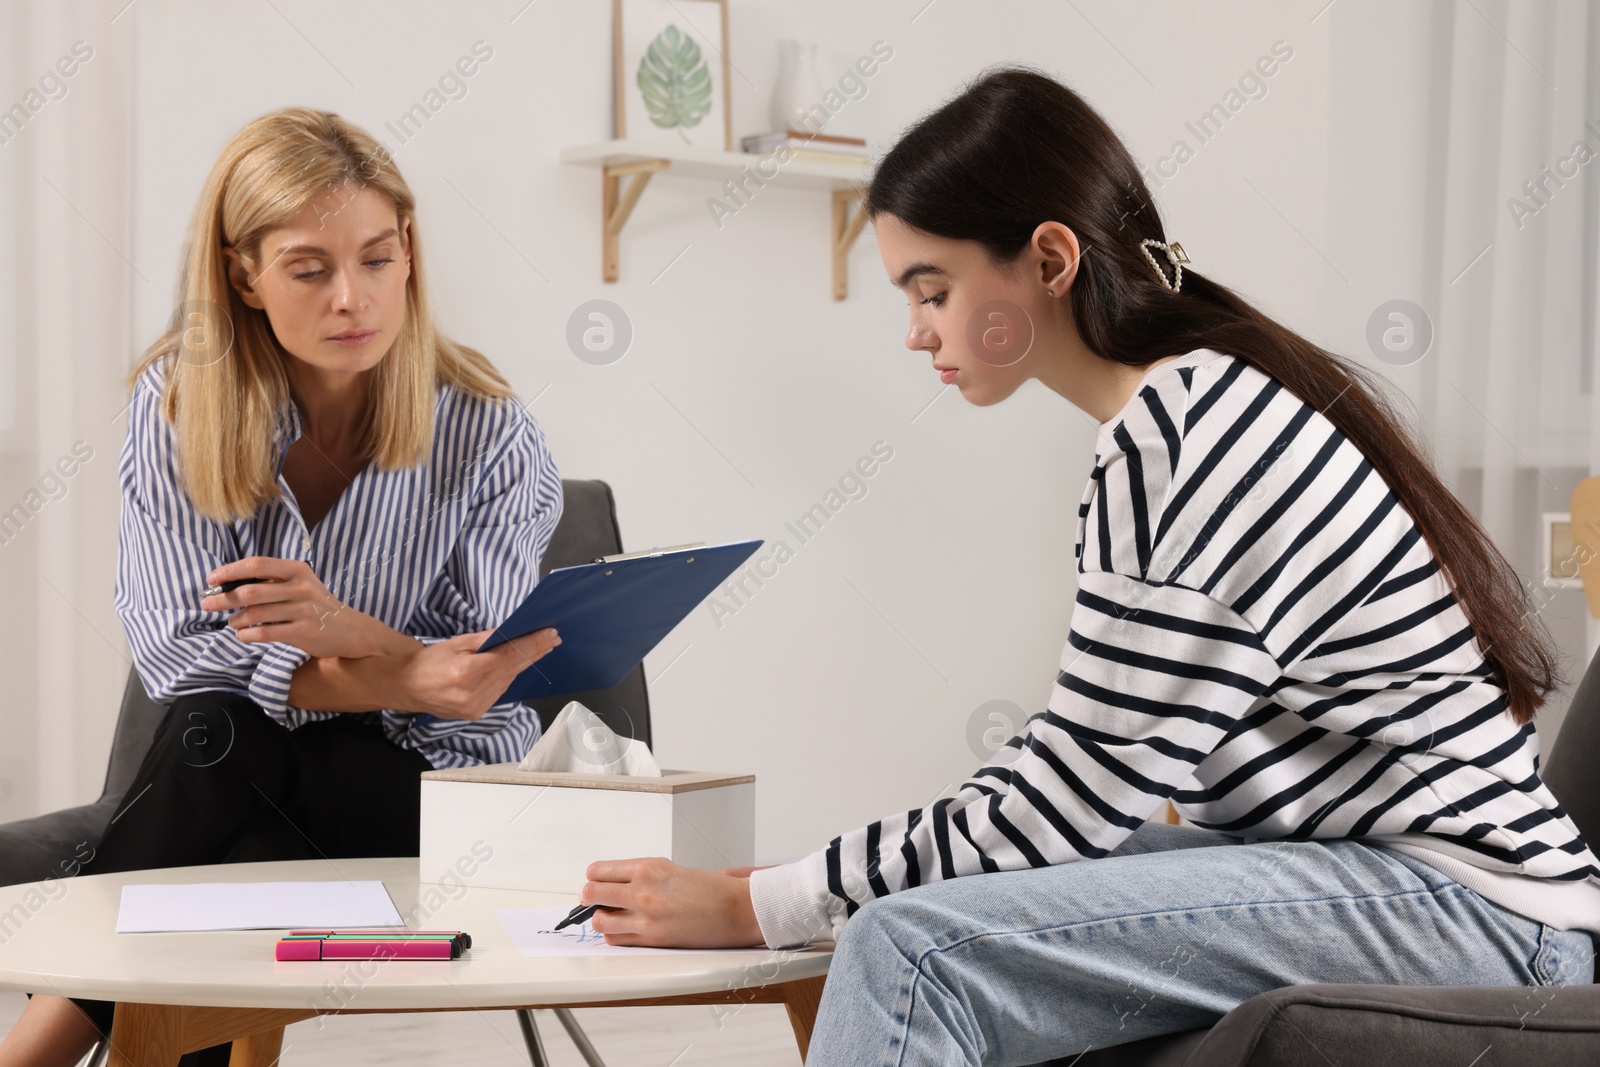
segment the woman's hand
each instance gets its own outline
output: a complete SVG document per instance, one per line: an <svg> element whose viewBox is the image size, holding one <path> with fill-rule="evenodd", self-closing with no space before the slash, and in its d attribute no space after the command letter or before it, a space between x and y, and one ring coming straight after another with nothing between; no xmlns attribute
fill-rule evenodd
<svg viewBox="0 0 1600 1067"><path fill-rule="evenodd" d="M254 556L219 566L205 577L210 585L247 578L260 578L262 582L238 586L231 591L202 598L199 606L206 611L232 610L228 623L245 643L280 641L293 645L318 658L358 658L397 650L392 640L396 632L371 616L347 606L334 597L305 561Z"/></svg>
<svg viewBox="0 0 1600 1067"><path fill-rule="evenodd" d="M395 706L408 711L423 712L442 718L476 720L495 704L517 675L562 643L555 628L547 628L510 640L480 654L474 651L496 631L488 630L463 634L394 658L399 668L399 682L409 699Z"/></svg>
<svg viewBox="0 0 1600 1067"><path fill-rule="evenodd" d="M748 876L684 867L661 857L592 862L585 871L588 879L579 894L579 903L603 905L590 920L591 927L612 945L694 948L746 948L765 944L752 906Z"/></svg>

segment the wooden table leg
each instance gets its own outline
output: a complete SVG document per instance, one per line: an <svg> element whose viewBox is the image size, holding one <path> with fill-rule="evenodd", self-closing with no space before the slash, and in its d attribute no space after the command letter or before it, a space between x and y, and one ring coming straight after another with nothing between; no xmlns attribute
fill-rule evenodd
<svg viewBox="0 0 1600 1067"><path fill-rule="evenodd" d="M119 1003L116 1008L109 1043L107 1067L176 1067L181 1056L185 1008L178 1006L132 1003Z"/></svg>
<svg viewBox="0 0 1600 1067"><path fill-rule="evenodd" d="M282 1026L235 1039L232 1044L232 1050L229 1062L230 1067L274 1067L281 1055L284 1032Z"/></svg>
<svg viewBox="0 0 1600 1067"><path fill-rule="evenodd" d="M807 1056L812 1032L825 981L825 976L783 983L784 1001L802 1060Z"/></svg>
<svg viewBox="0 0 1600 1067"><path fill-rule="evenodd" d="M315 1009L229 1008L165 1005L119 1002L114 1013L107 1067L176 1067L182 1054L232 1041L230 1067L273 1067L281 1057L285 1025L318 1015Z"/></svg>

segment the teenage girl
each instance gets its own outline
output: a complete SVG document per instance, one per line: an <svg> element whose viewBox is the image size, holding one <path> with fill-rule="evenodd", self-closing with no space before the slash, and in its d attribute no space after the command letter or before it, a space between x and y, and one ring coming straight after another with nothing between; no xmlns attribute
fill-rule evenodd
<svg viewBox="0 0 1600 1067"><path fill-rule="evenodd" d="M971 404L996 404L1035 378L1098 422L1095 462L1077 515L1078 590L1071 628L1047 705L954 795L841 835L798 862L753 871L693 871L656 859L595 862L580 900L604 906L591 921L612 944L789 946L836 938L808 1064L1024 1064L1210 1024L1252 995L1291 984L1321 982L1529 985L1590 982L1600 917L1600 865L1537 772L1534 713L1557 682L1549 639L1530 619L1517 577L1479 524L1442 483L1368 374L1268 318L1229 289L1184 265L1125 145L1077 93L1038 73L1010 68L989 74L909 130L880 163L865 200L888 275L910 304L908 344ZM1147 822L1170 800L1193 826Z"/></svg>

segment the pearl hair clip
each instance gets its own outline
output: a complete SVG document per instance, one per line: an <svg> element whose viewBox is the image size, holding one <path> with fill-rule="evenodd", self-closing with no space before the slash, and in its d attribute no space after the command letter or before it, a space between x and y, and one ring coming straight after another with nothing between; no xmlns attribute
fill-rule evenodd
<svg viewBox="0 0 1600 1067"><path fill-rule="evenodd" d="M1175 292L1179 291L1183 274L1182 264L1191 262L1179 242L1166 243L1153 239L1145 239L1139 243L1142 254L1156 271L1164 286ZM1163 250L1169 262L1174 267L1174 279L1169 283L1165 273L1149 250L1149 246L1154 246Z"/></svg>

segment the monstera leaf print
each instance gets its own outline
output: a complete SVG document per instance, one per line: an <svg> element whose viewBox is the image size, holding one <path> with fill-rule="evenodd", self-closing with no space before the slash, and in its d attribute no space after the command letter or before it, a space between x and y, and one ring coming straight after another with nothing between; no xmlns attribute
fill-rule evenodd
<svg viewBox="0 0 1600 1067"><path fill-rule="evenodd" d="M686 144L690 143L682 128L697 126L712 108L712 84L710 71L696 42L673 25L668 25L649 45L639 66L636 80L652 122L661 128L676 128Z"/></svg>

